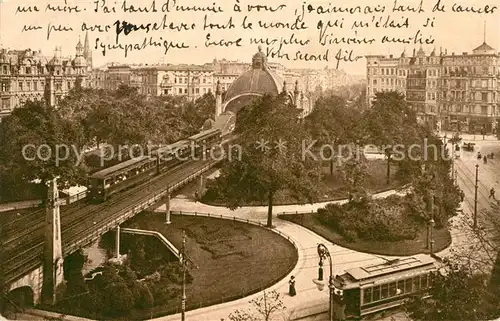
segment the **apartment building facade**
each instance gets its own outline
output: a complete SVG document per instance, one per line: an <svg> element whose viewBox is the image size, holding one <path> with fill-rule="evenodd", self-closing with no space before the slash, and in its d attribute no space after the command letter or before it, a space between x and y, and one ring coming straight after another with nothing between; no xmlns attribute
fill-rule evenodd
<svg viewBox="0 0 500 321"><path fill-rule="evenodd" d="M376 92L384 91L397 91L405 95L408 103L417 113L419 121L426 123L432 127L447 130L470 132L495 132L497 120L500 116L500 54L485 42L470 53L465 52L458 55L440 50L439 56L434 50L428 54L421 48L410 56L403 52L399 57L379 55L367 55L367 102L369 106Z"/></svg>
<svg viewBox="0 0 500 321"><path fill-rule="evenodd" d="M60 100L73 88L77 86L85 86L92 67L92 57L88 38L86 35L84 45L79 40L76 46L76 53L75 58L69 57L61 57L61 48L56 48L53 58L44 56L41 51L36 51L31 49L15 50L0 49L0 119L10 114L12 110L22 105L29 100L35 101L44 99L46 103L52 106L57 106Z"/></svg>

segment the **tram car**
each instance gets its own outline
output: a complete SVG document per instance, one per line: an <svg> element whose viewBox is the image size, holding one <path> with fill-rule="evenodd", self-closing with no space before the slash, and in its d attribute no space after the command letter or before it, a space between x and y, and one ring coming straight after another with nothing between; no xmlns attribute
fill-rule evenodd
<svg viewBox="0 0 500 321"><path fill-rule="evenodd" d="M211 148L215 145L221 143L221 129L210 129L164 147L160 147L150 153L151 155L136 157L92 174L88 179L88 196L91 201L104 201L114 194L152 178L154 176L172 169L181 164L191 159L199 159L200 155Z"/></svg>
<svg viewBox="0 0 500 321"><path fill-rule="evenodd" d="M343 300L345 307L344 313L347 320L359 320L369 315L385 310L397 307L403 304L412 296L419 294L426 295L430 287L433 275L437 272L438 266L436 261L428 255L421 254L412 257L402 258L392 260L388 260L384 263L350 269L343 274L334 278L334 285L337 290L343 291Z"/></svg>

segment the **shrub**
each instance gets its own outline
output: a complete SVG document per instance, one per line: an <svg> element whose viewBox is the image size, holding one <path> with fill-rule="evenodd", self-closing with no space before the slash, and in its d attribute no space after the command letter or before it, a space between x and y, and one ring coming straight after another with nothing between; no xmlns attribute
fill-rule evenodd
<svg viewBox="0 0 500 321"><path fill-rule="evenodd" d="M336 231L344 237L346 241L350 242L354 241L358 238L377 241L394 241L408 239L415 239L419 230L419 222L413 218L412 205L405 197L391 196L385 199L369 200L365 197L358 202L350 202L343 205L333 204L329 204L324 208L318 210L317 217L322 224L331 228Z"/></svg>

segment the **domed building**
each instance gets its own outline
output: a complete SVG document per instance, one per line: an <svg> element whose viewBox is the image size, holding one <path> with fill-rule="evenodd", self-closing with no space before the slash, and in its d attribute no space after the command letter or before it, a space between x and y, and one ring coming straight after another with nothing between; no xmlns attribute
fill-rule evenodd
<svg viewBox="0 0 500 321"><path fill-rule="evenodd" d="M253 100L266 94L277 95L286 89L286 84L281 77L268 67L267 57L262 51L262 47L258 46L258 51L252 58L252 68L240 75L231 85L225 94L224 101L222 101L222 94L219 81L217 84L216 91L216 120L214 126L222 128L228 131L234 130L235 117L238 112L244 107L252 103ZM298 88L298 82L296 82L294 92L287 91L288 96L296 104L298 108L302 108L303 103L309 104L309 99L304 99Z"/></svg>

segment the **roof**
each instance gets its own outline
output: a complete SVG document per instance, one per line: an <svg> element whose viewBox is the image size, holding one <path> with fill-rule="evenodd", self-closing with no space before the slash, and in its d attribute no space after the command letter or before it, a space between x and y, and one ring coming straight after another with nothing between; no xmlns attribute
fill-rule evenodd
<svg viewBox="0 0 500 321"><path fill-rule="evenodd" d="M95 173L90 176L92 178L102 179L113 173L119 174L117 173L123 172L130 167L137 165L137 164L146 162L146 160L150 160L149 156L140 156L142 157L137 157L118 164L102 170Z"/></svg>
<svg viewBox="0 0 500 321"><path fill-rule="evenodd" d="M189 141L187 140L181 140L174 143L164 146L161 147L154 151L153 150L153 154L159 153L157 152L159 151L160 153L169 152L176 152L179 147L185 146L189 144Z"/></svg>
<svg viewBox="0 0 500 321"><path fill-rule="evenodd" d="M267 66L267 59L259 46L259 52L254 55L253 60L252 69L249 70L240 75L232 84L229 88L225 96L225 102L228 102L238 96L247 94L256 96L264 94L272 94L276 95L280 93L283 86L283 82L280 76L279 76Z"/></svg>
<svg viewBox="0 0 500 321"><path fill-rule="evenodd" d="M216 132L220 132L220 129L216 128L211 128L213 129L206 130L194 135L190 137L189 136L189 140L198 140L210 135Z"/></svg>
<svg viewBox="0 0 500 321"><path fill-rule="evenodd" d="M361 267L354 268L346 271L346 273L353 277L356 280L363 280L387 274L401 271L415 268L435 263L434 262L434 259L427 255L416 255L416 256L397 259L398 260L384 262L384 263Z"/></svg>
<svg viewBox="0 0 500 321"><path fill-rule="evenodd" d="M495 51L495 49L487 44L486 42L482 42L484 43L482 44L478 47L473 50L473 52L478 51Z"/></svg>

